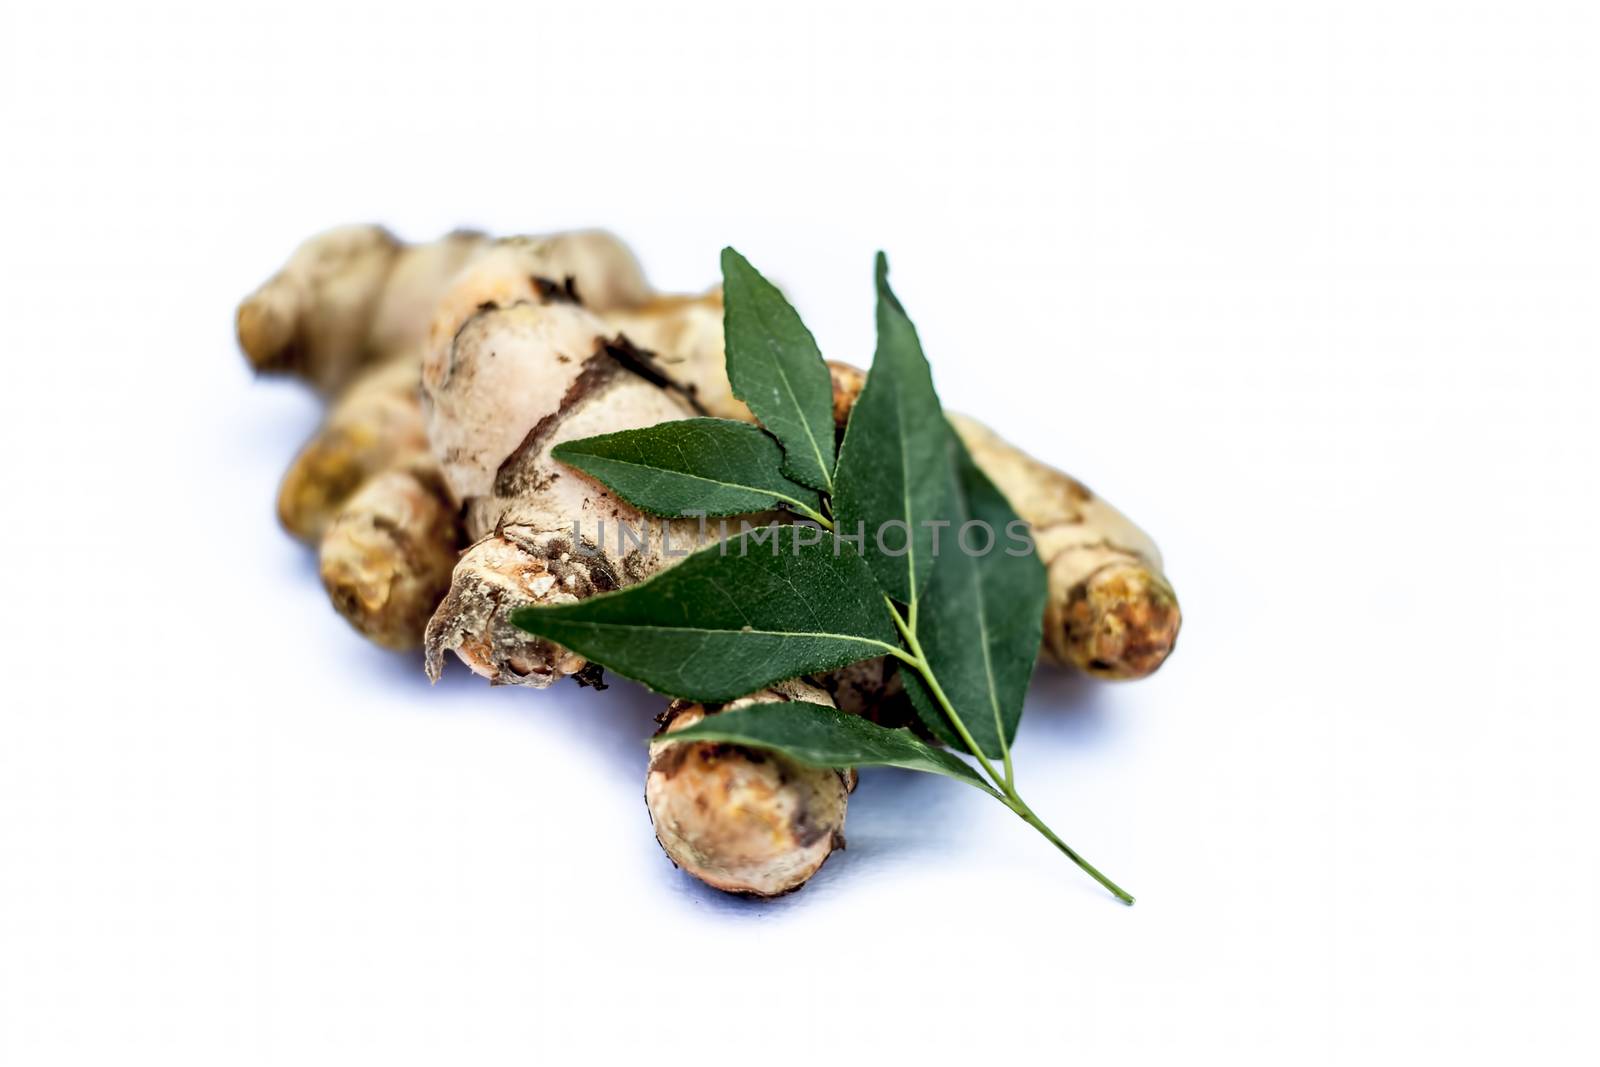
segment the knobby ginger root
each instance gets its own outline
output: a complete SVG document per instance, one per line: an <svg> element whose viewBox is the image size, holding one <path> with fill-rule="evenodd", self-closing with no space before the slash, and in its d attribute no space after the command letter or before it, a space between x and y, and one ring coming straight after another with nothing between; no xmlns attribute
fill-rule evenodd
<svg viewBox="0 0 1600 1067"><path fill-rule="evenodd" d="M400 355L380 363L358 376L336 400L316 433L293 460L280 485L277 503L279 522L293 537L316 545L350 499L364 485L381 472L409 463L425 464L437 470L427 439L419 394L419 366L414 349L411 359Z"/></svg>
<svg viewBox="0 0 1600 1067"><path fill-rule="evenodd" d="M323 339L323 344L290 346L297 358L257 366L321 382L337 377L336 401L323 428L292 465L280 490L279 511L285 527L302 539L315 540L355 489L376 473L430 451L421 416L418 386L423 346L442 300L451 295L486 295L472 281L487 276L520 297L542 291L576 291L579 283L610 301L646 299L649 295L632 254L609 234L583 233L489 241L479 234L459 232L431 244L404 247L375 227L353 227L309 240L283 270L241 305L240 324L260 318L251 308L274 307L273 294L298 293L295 304L303 324L297 330ZM356 258L355 278L344 278L325 266L320 286L295 281L308 272L296 264L334 259L314 252L351 245L354 233L396 251L382 276L366 259ZM329 308L318 301L330 292L345 298ZM358 286L371 291L360 302L348 298ZM252 347L241 324L241 342L249 353ZM340 338L344 348L327 343L328 337Z"/></svg>
<svg viewBox="0 0 1600 1067"><path fill-rule="evenodd" d="M642 300L650 296L630 252L608 234L584 233L491 242L480 234L461 231L429 244L405 247L379 227L345 227L307 240L282 270L241 304L238 314L241 345L258 371L301 376L336 401L322 430L290 469L280 493L280 517L294 535L314 542L342 504L368 477L428 449L417 402L421 348L439 305L462 269L481 257L497 265L513 259L521 270L516 280L527 294L539 287L576 290L579 282L611 300Z"/></svg>
<svg viewBox="0 0 1600 1067"><path fill-rule="evenodd" d="M358 630L381 645L402 649L417 647L430 612L444 594L460 538L454 505L446 492L424 431L418 386L420 349L431 314L449 280L487 245L484 237L462 231L428 244L404 247L383 229L367 225L331 231L306 241L282 270L242 303L237 316L240 344L256 370L301 377L334 401L324 425L293 461L279 489L279 520L292 535L319 546L320 573L334 605Z"/></svg>
<svg viewBox="0 0 1600 1067"><path fill-rule="evenodd" d="M1148 535L1077 480L1027 455L975 420L953 413L950 419L973 458L1029 526L1041 561L1047 569L1048 596L1044 624L1043 648L1055 660L1101 678L1117 680L1138 679L1153 673L1173 650L1182 618L1174 591L1162 572L1161 553ZM865 372L845 363L829 362L834 388L835 424L842 429L865 381Z"/></svg>
<svg viewBox="0 0 1600 1067"><path fill-rule="evenodd" d="M702 720L706 715L762 703L797 700L831 704L826 692L793 680L714 709L682 701L674 702L663 717L664 727L652 746L645 795L657 838L670 859L689 874L725 892L771 897L799 889L822 865L834 849L844 847L843 830L848 794L855 784L855 773L810 767L775 752L716 742L673 742L671 734Z"/></svg>
<svg viewBox="0 0 1600 1067"><path fill-rule="evenodd" d="M720 288L701 295L662 295L637 308L611 312L604 318L638 347L652 353L651 366L686 392L704 415L754 423L754 416L743 402L734 397L723 363L723 305Z"/></svg>
<svg viewBox="0 0 1600 1067"><path fill-rule="evenodd" d="M1071 477L1026 455L975 420L952 414L951 421L977 463L1030 526L1039 556L1047 569L1048 593L1044 632L1045 649L1057 659L1099 678L1136 679L1152 674L1174 649L1182 616L1173 590L1162 572L1162 556L1153 541L1130 520Z"/></svg>
<svg viewBox="0 0 1600 1067"><path fill-rule="evenodd" d="M354 626L379 645L402 650L417 648L433 610L448 590L449 578L457 557L459 530L456 513L435 467L429 466L400 466L373 476L350 498L320 542L319 573L334 606Z"/></svg>
<svg viewBox="0 0 1600 1067"><path fill-rule="evenodd" d="M427 627L425 667L437 679L449 651L491 682L542 687L584 668L584 659L512 626L509 613L522 606L568 602L639 580L658 569L672 552L699 544L698 522L659 523L644 516L591 480L551 459L551 449L564 441L685 418L698 412L687 389L667 388L651 354L638 349L597 313L640 306L651 294L626 251L602 259L609 284L546 285L537 281L552 252L540 244L507 245L463 274L443 301L434 323L422 375L430 439L450 491L461 505L470 545L455 568L449 591ZM645 535L618 547L624 529Z"/></svg>
<svg viewBox="0 0 1600 1067"><path fill-rule="evenodd" d="M354 227L313 238L238 311L241 346L258 370L299 375L335 401L325 427L292 467L280 494L280 516L291 533L320 542L322 576L337 607L374 640L397 647L414 646L427 615L427 670L436 678L448 650L492 681L544 686L566 675L590 676L584 659L510 625L509 612L522 605L567 602L634 582L671 563L661 529L585 476L552 461L549 451L562 441L701 414L750 421L750 410L732 396L723 365L721 293L667 297L651 291L630 252L612 237L594 233L492 241L467 233L409 249L376 227ZM720 710L675 701L651 758L645 793L658 838L672 861L718 889L767 896L798 889L838 846L853 775L810 768L778 755L733 745L670 741L670 733ZM1151 540L1074 480L1025 456L976 423L953 420L977 460L1032 526L1050 578L1045 644L1050 655L1104 677L1138 677L1159 667L1178 631L1178 610ZM892 662L876 659L812 680L785 682L726 707L786 698L828 703L892 726L915 721ZM842 428L865 375L835 364L834 418ZM703 538L697 522L666 524L675 549L690 550ZM615 548L623 524L650 532L643 544ZM460 538L457 506L473 544L452 568Z"/></svg>
<svg viewBox="0 0 1600 1067"><path fill-rule="evenodd" d="M564 339L568 362L552 372L535 361L498 381L517 396L495 396L495 388L441 386L476 399L429 419L448 486L466 507L468 535L477 540L430 638L429 671L436 676L447 648L495 681L543 685L583 667L583 660L520 633L505 620L511 607L615 587L653 572L663 563L659 542L596 563L568 542L572 518L602 520L613 534L621 520L640 527L638 515L582 476L550 462L547 447L582 433L549 431L578 407L591 414L594 434L646 424L638 411L612 418L601 410L581 373L598 346L643 382L675 385L679 395L654 405L656 421L698 413L749 420L749 410L732 396L723 367L720 293L669 297L652 292L627 247L601 233L490 241L462 233L431 245L405 248L377 227L349 227L307 241L285 268L240 307L240 341L257 367L299 374L328 392L360 373L333 411L325 430L292 466L279 497L283 524L303 539L319 539L358 488L382 470L423 465L420 424L409 370L389 367L414 346L432 312L428 346L432 366L449 366L463 328L490 311L575 305L596 316ZM1034 527L1051 585L1044 646L1051 657L1106 678L1133 678L1152 672L1169 653L1181 620L1151 539L1077 482L1013 449L977 424L956 418L978 461ZM835 364L835 417L843 421L859 388L862 372ZM461 482L466 465L492 462L498 486ZM372 603L372 597L330 587L341 606ZM563 478L585 489L564 495L545 492ZM475 323L477 341L484 344L502 324ZM500 469L515 453L526 485ZM369 539L340 553L348 559L372 550ZM475 453L448 439L461 426ZM544 421L543 447L524 446ZM685 526L674 535L675 543L697 544Z"/></svg>
<svg viewBox="0 0 1600 1067"><path fill-rule="evenodd" d="M921 730L920 721L907 693L895 659L891 657L877 657L852 664L821 675L810 677L806 680L827 691L838 709L889 728L908 726Z"/></svg>
<svg viewBox="0 0 1600 1067"><path fill-rule="evenodd" d="M241 305L238 318L242 348L258 370L300 376L336 400L325 424L292 465L279 492L279 515L286 528L303 540L320 542L321 574L334 605L364 634L389 647L416 648L430 616L447 593L461 538L455 505L428 440L419 391L421 357L439 308L451 295L464 300L574 299L579 292L593 294L603 307L622 307L652 296L630 251L610 235L594 232L490 241L478 234L457 233L431 244L406 247L378 227L348 227L306 241L287 266Z"/></svg>
<svg viewBox="0 0 1600 1067"><path fill-rule="evenodd" d="M335 608L361 633L385 647L406 651L419 646L427 619L445 593L461 540L458 515L425 437L419 393L415 346L377 365L358 378L290 468L279 493L279 518L289 531L318 544L320 576Z"/></svg>
<svg viewBox="0 0 1600 1067"><path fill-rule="evenodd" d="M240 304L236 316L237 337L250 363L257 371L294 374L304 378L325 395L336 395L368 359L367 332L382 287L401 249L398 241L384 228L373 226L350 226L322 233L301 245L282 269Z"/></svg>
<svg viewBox="0 0 1600 1067"><path fill-rule="evenodd" d="M452 278L440 296L419 306L428 324L428 352L438 359L460 326L486 305L504 308L519 303L567 302L581 305L595 312L619 311L645 304L655 296L632 252L621 240L604 231L576 231L544 236L517 236L498 239L467 268Z"/></svg>
<svg viewBox="0 0 1600 1067"><path fill-rule="evenodd" d="M460 231L428 244L404 246L378 227L351 227L307 240L283 270L240 305L240 344L260 371L297 375L317 386L334 401L324 424L292 463L281 484L278 501L279 518L290 533L314 544L356 490L378 473L401 465L428 465L431 454L422 422L418 387L420 350L434 308L456 272L488 246L482 235ZM259 310L279 308L288 292L296 318L288 333L292 340L274 359L262 362L261 321L277 321L285 313ZM336 257L328 251L353 246L389 249L381 269L372 262L377 255Z"/></svg>
<svg viewBox="0 0 1600 1067"><path fill-rule="evenodd" d="M406 247L382 227L366 225L337 228L309 239L296 250L286 265L240 304L236 314L237 336L250 364L259 372L287 374L303 378L325 396L336 397L363 369L393 355L420 338L445 283L484 243L482 235L462 231L428 245Z"/></svg>

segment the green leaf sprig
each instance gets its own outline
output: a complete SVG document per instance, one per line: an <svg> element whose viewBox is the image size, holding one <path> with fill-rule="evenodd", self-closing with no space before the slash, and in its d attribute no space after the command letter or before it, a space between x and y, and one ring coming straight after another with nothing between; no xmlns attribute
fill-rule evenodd
<svg viewBox="0 0 1600 1067"><path fill-rule="evenodd" d="M899 660L913 706L927 732L974 762L927 743L906 728L890 729L824 706L799 702L757 705L712 716L674 734L674 740L721 741L780 751L801 762L820 767L896 766L955 778L994 796L1125 904L1134 899L1061 840L1020 797L1010 751L1038 650L1047 591L1044 572L1016 512L972 459L944 416L916 330L889 286L886 258L876 258L877 345L870 373L835 450L830 375L815 341L789 302L739 252L724 249L725 356L732 389L760 420L761 427L719 419L693 419L565 443L553 455L593 477L644 512L665 517L740 515L783 507L807 522L746 530L633 586L566 605L520 609L514 623L669 696L704 702L725 702L783 680L885 655ZM981 550L970 545L974 532L989 541Z"/></svg>

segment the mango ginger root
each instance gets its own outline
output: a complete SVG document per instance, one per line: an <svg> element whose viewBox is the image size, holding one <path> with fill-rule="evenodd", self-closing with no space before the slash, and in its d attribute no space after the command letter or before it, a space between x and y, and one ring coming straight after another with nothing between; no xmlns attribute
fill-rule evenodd
<svg viewBox="0 0 1600 1067"><path fill-rule="evenodd" d="M1158 669L1173 649L1182 620L1177 599L1162 570L1162 557L1153 540L1132 522L1074 478L1021 452L978 421L956 413L949 417L974 460L1028 524L1040 558L1046 568L1048 588L1043 641L1044 651L1054 660L1100 678L1120 680L1143 678ZM865 382L866 373L848 364L829 362L834 388L834 421L842 429Z"/></svg>
<svg viewBox="0 0 1600 1067"><path fill-rule="evenodd" d="M681 701L674 702L663 716L663 728L652 746L645 796L658 841L673 863L707 884L726 892L771 897L800 888L836 849L844 847L843 830L848 794L855 786L855 773L806 766L780 753L717 742L673 742L672 733L701 721L705 716L756 704L800 700L832 705L826 693L803 682L789 681L715 709Z"/></svg>
<svg viewBox="0 0 1600 1067"><path fill-rule="evenodd" d="M464 231L430 244L406 247L378 227L349 227L312 238L295 253L287 266L243 302L238 313L241 346L259 371L300 376L335 400L323 426L297 457L283 479L278 502L280 521L294 536L319 545L321 575L335 606L355 627L380 644L401 649L417 648L432 614L447 592L461 542L457 505L427 436L419 386L422 357L437 307L466 288L454 284L459 275L494 278L501 299L592 291L608 306L641 302L651 296L628 249L608 235L594 232L495 241Z"/></svg>
<svg viewBox="0 0 1600 1067"><path fill-rule="evenodd" d="M430 439L449 489L461 506L470 545L455 568L449 591L427 628L425 667L437 679L449 651L491 682L542 687L583 670L585 659L514 627L508 615L521 606L567 602L641 580L667 562L667 538L675 551L697 545L698 523L651 521L593 481L551 459L551 449L564 441L685 418L703 410L691 390L666 378L658 355L638 348L601 314L610 310L636 328L656 315L690 311L692 303L655 302L631 257L621 253L606 263L603 285L577 284L576 291L526 284L536 246L507 245L500 256L486 257L459 279L435 318L422 375ZM643 534L640 540L619 546L623 529Z"/></svg>
<svg viewBox="0 0 1600 1067"><path fill-rule="evenodd" d="M550 458L560 442L702 414L749 421L750 411L732 395L723 366L721 296L665 296L651 291L629 250L609 234L587 233L493 241L468 233L409 248L376 227L350 227L312 239L238 310L240 344L257 370L301 376L333 401L326 423L285 476L278 507L285 528L320 547L323 579L337 608L370 638L393 647L414 647L426 626L426 668L436 678L449 651L490 681L544 687L565 676L591 677L583 658L510 625L509 614L523 605L568 602L638 581L670 564L663 531L677 550L694 549L703 537L696 522L648 520L595 482ZM1050 584L1044 643L1049 656L1103 678L1138 678L1158 668L1173 646L1181 616L1152 541L1072 478L1029 458L971 419L951 418L976 459L1032 528ZM652 752L646 795L659 841L676 864L718 889L766 896L797 889L840 844L850 775L808 768L775 754L728 745L671 742L669 733L718 710L678 702ZM910 715L891 666L873 660L816 680L848 710L898 725ZM842 427L864 379L862 371L834 364L835 418ZM806 682L794 680L729 705L783 699L832 700ZM618 546L620 527L646 533L642 542Z"/></svg>
<svg viewBox="0 0 1600 1067"><path fill-rule="evenodd" d="M418 386L420 349L429 315L449 280L486 245L481 235L459 231L433 243L406 247L378 226L352 226L324 233L305 242L282 270L242 302L236 315L240 345L258 372L299 376L333 402L325 421L287 470L277 497L280 522L295 537L318 546L320 574L333 604L358 630L379 644L400 649L416 647L427 618L446 589L459 541L454 505L441 479L423 427Z"/></svg>
<svg viewBox="0 0 1600 1067"><path fill-rule="evenodd" d="M337 397L364 369L399 353L421 339L445 285L486 240L481 234L461 230L431 244L406 246L381 226L359 225L336 228L308 239L294 252L284 267L243 301L235 313L238 339L250 365L260 373L289 375L303 379L325 396Z"/></svg>

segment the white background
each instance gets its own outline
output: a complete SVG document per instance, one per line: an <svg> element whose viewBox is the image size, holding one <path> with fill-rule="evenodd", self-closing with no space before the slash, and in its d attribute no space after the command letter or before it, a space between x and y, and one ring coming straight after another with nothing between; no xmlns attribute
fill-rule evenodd
<svg viewBox="0 0 1600 1067"><path fill-rule="evenodd" d="M940 1054L1050 1063L1593 1061L1597 985L1595 448L1600 14L1592 2L1509 2L784 4L7 3L0 24L3 692L0 709L0 1061L10 1064L409 1062L808 1062ZM1019 779L1036 809L1141 899L1122 909L996 804L945 781L871 772L850 805L849 844L801 894L763 905L720 897L674 871L654 845L641 796L645 736L660 701L637 690L492 691L457 668L430 690L416 661L367 647L326 607L311 558L273 523L275 479L319 415L305 391L251 379L231 339L232 306L316 229L364 219L424 240L460 223L517 233L603 223L630 239L661 288L702 288L729 242L785 283L830 355L861 360L871 349L870 255L887 248L949 406L979 414L1125 508L1162 543L1187 617L1178 653L1151 681L1104 687L1041 671L1020 736Z"/></svg>

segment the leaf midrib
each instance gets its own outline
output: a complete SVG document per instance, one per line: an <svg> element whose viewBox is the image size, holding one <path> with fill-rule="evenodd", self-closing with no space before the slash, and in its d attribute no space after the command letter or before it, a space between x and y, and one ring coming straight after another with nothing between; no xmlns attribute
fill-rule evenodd
<svg viewBox="0 0 1600 1067"><path fill-rule="evenodd" d="M602 622L591 620L559 620L563 625L585 627L600 630L660 631L683 634L736 634L770 636L791 638L798 637L823 638L857 643L883 649L887 653L899 655L902 651L899 647L876 639L854 635L817 631L774 630L745 627L734 628L694 627L647 623L628 623Z"/></svg>
<svg viewBox="0 0 1600 1067"><path fill-rule="evenodd" d="M646 471L665 473L689 480L731 489L754 492L803 507L808 507L803 502L787 495L764 487L728 482L700 475L677 471L634 461L598 455L593 453L574 453L573 456L584 456L605 462Z"/></svg>
<svg viewBox="0 0 1600 1067"><path fill-rule="evenodd" d="M902 498L907 527L908 608L915 619L919 597L916 580L916 544L910 488L909 452L905 426L906 420L901 396L898 390L895 398L896 434L899 446L902 481Z"/></svg>
<svg viewBox="0 0 1600 1067"><path fill-rule="evenodd" d="M773 356L772 362L794 409L813 452L823 483L822 489L831 495L833 491L831 476L806 413L794 390L782 358L782 349L776 342L772 328L763 309L758 308L755 313L761 324L768 348Z"/></svg>
<svg viewBox="0 0 1600 1067"><path fill-rule="evenodd" d="M987 695L990 703L997 733L997 741L1003 750L1008 743L999 696L993 670L990 648L990 629L988 623L988 607L976 562L972 560L967 567L967 582L973 593L979 633L979 646L982 653ZM972 512L970 506L964 506L961 511L970 520Z"/></svg>
<svg viewBox="0 0 1600 1067"><path fill-rule="evenodd" d="M783 752L809 765L824 768L836 767L846 762L843 758L832 755L830 751L801 743L780 742L752 737L728 730L697 730L687 737L678 738L668 735L654 740L671 742L677 740L724 742ZM933 773L975 786L994 796L999 796L974 770L957 770L967 765L956 759L952 765L939 758L935 751L927 755L911 754L892 756L879 753L869 754L849 766L877 766Z"/></svg>

